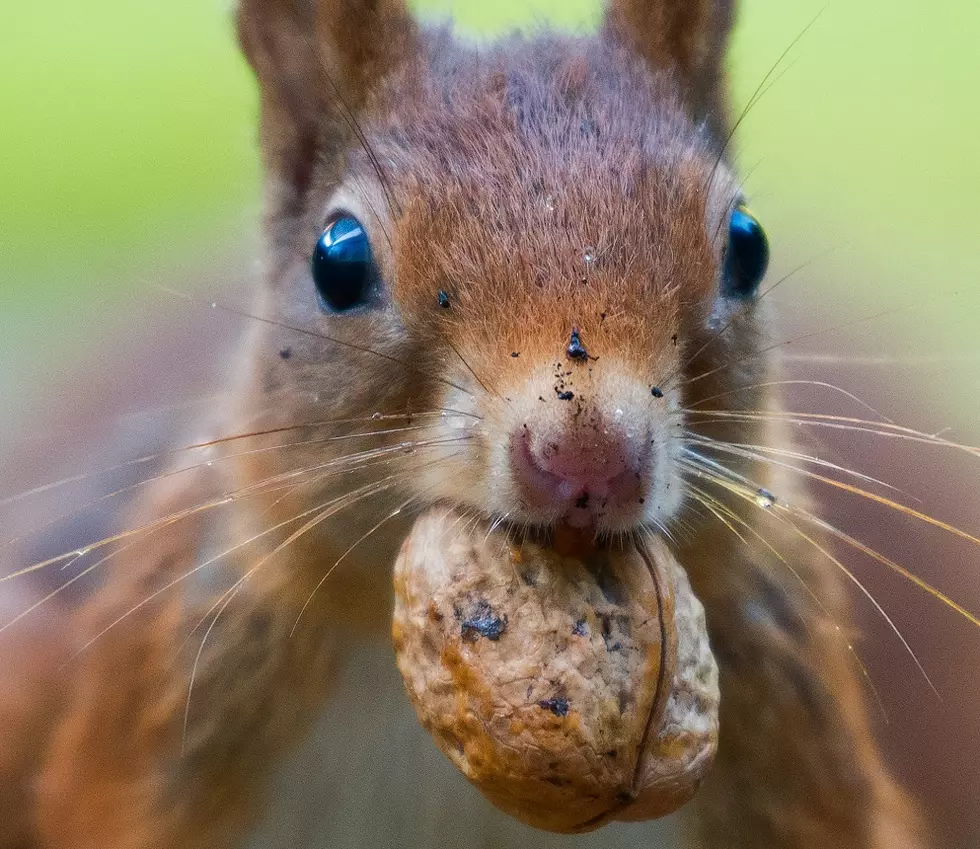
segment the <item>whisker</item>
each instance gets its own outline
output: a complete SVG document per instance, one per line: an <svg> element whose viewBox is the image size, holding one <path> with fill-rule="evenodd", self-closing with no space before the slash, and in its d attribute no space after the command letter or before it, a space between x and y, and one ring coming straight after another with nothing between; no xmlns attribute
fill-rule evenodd
<svg viewBox="0 0 980 849"><path fill-rule="evenodd" d="M788 362L799 362L811 364L877 366L892 368L896 366L927 366L956 364L971 365L980 364L980 357L974 355L940 354L926 354L914 356L899 356L882 354L876 355L807 354L786 354L783 359Z"/></svg>
<svg viewBox="0 0 980 849"><path fill-rule="evenodd" d="M820 481L820 476L794 465L771 459L766 454L787 457L835 471L907 496L902 490L877 478L822 459L817 457L786 449L776 448L764 445L727 442L688 432L683 441L689 442L735 456L783 468Z"/></svg>
<svg viewBox="0 0 980 849"><path fill-rule="evenodd" d="M469 532L471 527L475 527L484 517L482 513L477 510L473 510L473 514L465 523L461 531L461 535L465 536Z"/></svg>
<svg viewBox="0 0 980 849"><path fill-rule="evenodd" d="M736 309L721 327L710 334L708 339L692 354L687 356L664 378L660 381L664 387L669 386L674 379L689 366L714 343L723 337L727 330L731 328L739 318L744 317L744 313ZM757 301L770 292L796 275L824 256L829 251L823 251L810 259L795 267L778 280L756 299ZM682 381L680 385L692 381ZM711 374L719 369L706 373Z"/></svg>
<svg viewBox="0 0 980 849"><path fill-rule="evenodd" d="M748 489L758 493L761 488L751 479L736 472L718 461L705 457L690 449L683 449L685 459L679 459L680 462L723 476L726 480L740 484Z"/></svg>
<svg viewBox="0 0 980 849"><path fill-rule="evenodd" d="M778 517L798 535L838 568L859 590L872 604L901 642L933 692L941 699L940 695L912 648L890 616L856 576L835 556L800 528L792 520L785 516ZM764 507L760 507L755 493L746 491L737 483L727 480L723 477L699 468L695 463L689 465L698 476L725 489L739 497L750 502L767 511L773 508L796 515L807 520L817 519L800 508L790 507L784 503L776 501Z"/></svg>
<svg viewBox="0 0 980 849"><path fill-rule="evenodd" d="M677 541L672 532L661 520L654 517L647 520L656 527L659 532L669 541L676 546Z"/></svg>
<svg viewBox="0 0 980 849"><path fill-rule="evenodd" d="M456 509L457 515L453 521L442 533L440 537L440 542L444 542L449 534L459 523L461 521L465 519L469 522L472 518L471 513L471 509L467 507L461 507Z"/></svg>
<svg viewBox="0 0 980 849"><path fill-rule="evenodd" d="M733 535L743 543L748 548L749 542L723 514L711 504L704 491L696 487L680 475L674 475L675 479L683 484L686 490L686 494L706 509L710 515L712 515L726 526Z"/></svg>
<svg viewBox="0 0 980 849"><path fill-rule="evenodd" d="M68 663L76 658L114 627L161 595L194 575L235 552L284 527L303 519L355 494L359 491L354 490L317 505L265 529L205 560L155 591L108 625L69 657ZM204 617L206 619L214 609L213 607ZM190 631L191 635L201 623ZM376 482L361 488L377 485Z"/></svg>
<svg viewBox="0 0 980 849"><path fill-rule="evenodd" d="M301 422L295 424L222 436L209 440L197 442L148 454L91 472L82 473L44 484L0 499L0 508L62 486L159 460L176 454L213 447L234 441L284 433L297 430L344 424L355 424L373 421L398 420L451 414L482 420L481 416L474 413L448 408L436 408L429 411L386 414L376 413L370 416Z"/></svg>
<svg viewBox="0 0 980 849"><path fill-rule="evenodd" d="M502 397L495 391L490 389L478 375L453 342L447 338L444 341L460 360L468 371L482 388L489 394L493 394L499 398Z"/></svg>
<svg viewBox="0 0 980 849"><path fill-rule="evenodd" d="M677 534L681 540L688 542L692 542L697 539L698 529L694 522L680 516L674 516L671 522L671 528L676 530ZM686 505L688 510L693 510L698 515L703 517L702 506L696 503Z"/></svg>
<svg viewBox="0 0 980 849"><path fill-rule="evenodd" d="M760 292L756 298L756 303L771 295L772 292L781 286L800 272L807 269L815 263L829 256L839 250L849 245L849 240L843 240L845 241L837 242L812 255L808 259L796 266L772 284Z"/></svg>
<svg viewBox="0 0 980 849"><path fill-rule="evenodd" d="M679 385L691 384L706 378L722 370L726 370L737 364L760 357L774 350L827 334L872 321L891 315L906 311L912 307L897 307L871 315L864 316L845 323L823 328L789 339L785 339L745 355L726 362L704 372L681 381Z"/></svg>
<svg viewBox="0 0 980 849"><path fill-rule="evenodd" d="M350 460L374 459L420 448L456 444L472 437L465 436L446 439L438 439L386 447L358 453L312 466L280 473L224 494L217 498L175 512L132 529L115 534L76 550L71 551L28 566L0 577L0 583L10 580L64 561L81 553L86 554L103 548L132 536L160 529L197 513L229 504L241 498L269 492L269 483L278 483L339 465L341 469L336 473L341 474L361 468L352 464Z"/></svg>
<svg viewBox="0 0 980 849"><path fill-rule="evenodd" d="M185 746L193 690L200 661L207 641L219 618L247 581L253 575L265 564L297 539L339 511L336 507L328 507L308 521L300 528L275 547L270 553L264 556L241 577L226 593L227 597L215 614L204 635L196 654L191 673L185 705L182 734L182 754ZM339 509L344 509L369 496L390 490L394 484L390 482L384 482L352 499L348 499Z"/></svg>
<svg viewBox="0 0 980 849"><path fill-rule="evenodd" d="M950 524L888 498L867 491L849 484L807 470L797 469L792 466L774 461L767 461L774 464L797 471L812 479L891 508L905 515L931 525L980 547L980 538L958 528ZM725 450L722 446L717 446L721 450Z"/></svg>
<svg viewBox="0 0 980 849"><path fill-rule="evenodd" d="M800 514L806 520L877 561L923 590L968 620L971 624L980 627L980 618L928 583L894 561L872 549L864 543L820 518L807 513L799 508L793 508L793 512Z"/></svg>
<svg viewBox="0 0 980 849"><path fill-rule="evenodd" d="M241 578L234 586L233 591L228 594L224 602L215 614L207 629L197 650L191 670L187 696L185 701L181 740L181 756L186 755L186 744L192 695L198 669L205 646L210 635L217 623L221 615L234 599L247 579L248 575Z"/></svg>
<svg viewBox="0 0 980 849"><path fill-rule="evenodd" d="M840 394L864 408L883 421L889 424L896 424L893 420L856 395L838 386L822 381L795 379L771 381L745 385L701 399L687 405L687 409L692 409L714 400L738 394L743 391L753 389L767 388L780 386L803 385L826 389Z"/></svg>
<svg viewBox="0 0 980 849"><path fill-rule="evenodd" d="M210 565L276 530L315 514L315 519L304 525L303 532L359 501L378 493L388 491L407 478L410 473L404 473L400 475L392 475L378 481L374 481L361 487L319 504L258 533L254 536L230 547L160 590L164 591L204 567ZM238 582L217 599L188 633L188 639L195 634L213 612L228 592L232 591ZM294 541L293 535L247 571L245 577L249 577L269 559L286 545Z"/></svg>
<svg viewBox="0 0 980 849"><path fill-rule="evenodd" d="M694 416L714 416L716 420L725 420L771 422L780 422L872 434L886 438L897 438L919 443L933 444L942 447L963 451L974 456L980 456L980 447L957 443L939 436L900 425L851 417L793 411L771 410L705 410L689 409L684 412ZM703 425L710 422L701 420L696 424Z"/></svg>
<svg viewBox="0 0 980 849"><path fill-rule="evenodd" d="M508 511L503 514L495 518L490 525L484 540L485 543L496 529L502 525L511 514L514 511Z"/></svg>
<svg viewBox="0 0 980 849"><path fill-rule="evenodd" d="M387 522L395 518L411 505L420 500L427 493L432 491L436 486L431 486L420 492L414 494L380 520L346 549L340 556L333 565L329 567L313 589L300 611L290 631L290 639L295 632L303 615L319 590L344 559L358 546L383 526Z"/></svg>
<svg viewBox="0 0 980 849"><path fill-rule="evenodd" d="M18 614L0 626L0 635L4 632L67 589L93 572L99 567L117 555L127 550L137 543L133 541L103 557L66 581ZM0 578L0 582L16 575L17 573ZM83 555L79 554L73 562Z"/></svg>
<svg viewBox="0 0 980 849"><path fill-rule="evenodd" d="M685 479L678 477L685 487L691 489L708 502L704 505L735 534L744 544L749 545L742 536L709 505L713 505L719 511L726 514L749 532L777 558L800 584L820 610L832 624L845 643L849 652L858 666L876 702L886 724L890 721L878 689L874 683L866 666L860 658L852 642L846 636L838 621L834 618L823 602L801 575L791 564L759 531L727 505ZM800 616L800 620L808 634L811 629L805 617Z"/></svg>
<svg viewBox="0 0 980 849"><path fill-rule="evenodd" d="M324 61L318 45L311 43L310 47L318 58L320 69L341 109L341 114L345 122L354 134L358 142L368 157L381 185L390 213L395 218L403 213L397 201L390 180L385 172L377 155L369 141L354 113L344 97L340 87L327 67Z"/></svg>
<svg viewBox="0 0 980 849"><path fill-rule="evenodd" d="M355 173L349 175L360 194L363 201L376 220L388 245L390 251L394 254L394 245L383 219L372 201L370 194L364 187L363 182L357 174ZM389 203L389 214L391 211L391 207Z"/></svg>
<svg viewBox="0 0 980 849"><path fill-rule="evenodd" d="M319 332L299 327L271 318L257 315L214 301L208 301L151 281L143 281L149 286L181 299L244 318L256 321L285 330L336 344L342 347L375 356L398 365L462 392L468 396L473 397L473 393L452 381L440 377L420 368L417 364L374 349Z"/></svg>
<svg viewBox="0 0 980 849"><path fill-rule="evenodd" d="M891 629L901 641L906 650L934 694L942 701L942 697L916 655L900 630L878 601L873 596L851 570L847 569L839 559L834 556L809 535L804 532L792 521L788 521L789 525L807 542L838 567L838 568L860 591L874 606L877 611L886 621ZM808 519L815 518L806 516L805 511L797 510L793 511Z"/></svg>
<svg viewBox="0 0 980 849"><path fill-rule="evenodd" d="M304 534L341 510L374 495L388 491L400 480L418 473L416 468L397 475L393 475L379 482L375 482L336 499L325 509L314 508L303 515L317 514L276 546L271 552L264 556L254 565L230 588L220 597L202 619L202 623L220 603L220 607L212 620L197 652L192 670L185 709L183 736L185 740L191 698L196 673L205 644L219 617L247 580L270 560ZM291 635L315 593L333 570L356 546L387 520L394 517L420 495L416 494L351 546L325 574L303 607L291 631ZM289 522L295 521L300 517L293 517Z"/></svg>
<svg viewBox="0 0 980 849"><path fill-rule="evenodd" d="M172 470L128 485L102 495L78 507L55 516L0 544L0 550L13 545L28 537L39 533L59 522L79 515L101 504L154 483L231 460L267 453L284 451L293 448L338 442L361 438L386 436L398 433L414 432L438 426L434 423L379 430L350 433L337 436L297 441L227 454Z"/></svg>
<svg viewBox="0 0 980 849"><path fill-rule="evenodd" d="M705 196L709 195L715 175L737 131L754 106L759 102L768 89L765 87L786 57L814 25L824 11L825 7L819 11L782 52L770 68L750 97L739 116L732 126L722 145L704 188Z"/></svg>

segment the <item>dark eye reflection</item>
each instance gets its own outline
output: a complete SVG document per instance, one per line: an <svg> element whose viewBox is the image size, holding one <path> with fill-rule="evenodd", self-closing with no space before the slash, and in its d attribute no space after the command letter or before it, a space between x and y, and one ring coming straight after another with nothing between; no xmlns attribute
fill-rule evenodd
<svg viewBox="0 0 980 849"><path fill-rule="evenodd" d="M725 252L722 283L722 293L730 297L749 298L756 294L767 270L769 259L769 243L764 229L758 220L745 205L739 204L733 211L730 219L728 244Z"/></svg>
<svg viewBox="0 0 980 849"><path fill-rule="evenodd" d="M370 299L377 277L376 267L366 231L358 219L351 216L342 216L330 223L317 241L311 261L312 276L318 296L324 308L334 312L344 312L367 303Z"/></svg>

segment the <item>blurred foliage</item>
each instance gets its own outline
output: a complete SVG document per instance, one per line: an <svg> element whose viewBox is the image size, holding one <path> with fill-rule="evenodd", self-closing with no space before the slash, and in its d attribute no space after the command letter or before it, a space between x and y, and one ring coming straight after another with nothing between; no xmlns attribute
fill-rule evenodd
<svg viewBox="0 0 980 849"><path fill-rule="evenodd" d="M259 200L254 85L234 43L231 8L224 0L97 0L84 4L7 3L0 40L0 192L0 318L1 383L23 377L26 360L79 342L103 316L106 299L155 279L220 261L224 252L251 246ZM824 299L845 298L849 312L885 302L912 304L918 327L957 350L972 350L977 327L976 239L980 229L980 163L975 152L980 113L973 98L980 76L976 52L980 7L957 0L860 0L821 7L819 0L745 0L731 57L737 109L742 107L786 47L817 14L817 19L774 76L779 78L740 126L738 156L757 210L763 214L784 268L827 253L816 265L827 270ZM439 16L452 8L462 27L483 35L547 19L578 28L595 24L598 4L584 0L416 1L422 13Z"/></svg>

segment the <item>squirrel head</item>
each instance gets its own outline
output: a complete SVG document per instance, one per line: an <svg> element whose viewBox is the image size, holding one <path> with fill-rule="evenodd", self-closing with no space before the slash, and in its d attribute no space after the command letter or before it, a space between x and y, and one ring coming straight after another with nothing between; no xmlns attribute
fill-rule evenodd
<svg viewBox="0 0 980 849"><path fill-rule="evenodd" d="M751 294L765 267L765 237L740 218L744 239L734 229L743 199L725 158L727 120L721 63L733 13L724 0L610 3L598 33L588 38L545 33L477 46L460 44L449 28L422 29L399 0L244 0L239 11L239 37L261 87L261 137L266 168L269 275L260 310L280 323L261 330L258 369L265 389L288 394L292 418L448 411L429 432L433 460L410 479L409 489L521 524L547 526L561 522L611 533L668 521L681 504L677 478L688 381L733 358L752 334ZM723 369L703 384L714 392L730 389L730 371ZM288 361L273 355L288 347Z"/></svg>

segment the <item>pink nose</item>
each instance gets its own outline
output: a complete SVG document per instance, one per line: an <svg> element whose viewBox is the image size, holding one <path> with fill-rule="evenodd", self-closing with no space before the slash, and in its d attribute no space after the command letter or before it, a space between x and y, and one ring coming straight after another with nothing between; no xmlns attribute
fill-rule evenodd
<svg viewBox="0 0 980 849"><path fill-rule="evenodd" d="M534 433L529 424L512 438L511 465L515 481L530 502L551 512L562 509L564 521L582 527L627 510L635 510L642 501L643 479L647 464L646 439L631 439L617 429L570 426L553 438L544 433Z"/></svg>

